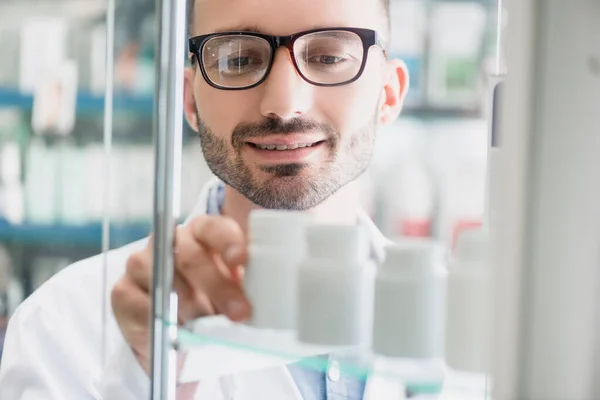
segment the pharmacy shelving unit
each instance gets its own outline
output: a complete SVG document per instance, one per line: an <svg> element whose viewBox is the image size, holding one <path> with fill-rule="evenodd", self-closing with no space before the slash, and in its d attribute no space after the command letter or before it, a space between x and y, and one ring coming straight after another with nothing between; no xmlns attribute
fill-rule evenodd
<svg viewBox="0 0 600 400"><path fill-rule="evenodd" d="M102 238L102 224L98 222L79 225L59 224L43 224L31 223L13 224L0 218L0 242L7 242L29 246L36 246L40 245L49 246L81 246L87 248L98 249ZM112 223L110 229L111 247L135 241L147 236L150 231L150 225L146 223Z"/></svg>
<svg viewBox="0 0 600 400"><path fill-rule="evenodd" d="M36 272L31 269L37 257L57 257L75 260L87 258L100 253L102 246L102 224L98 222L78 225L55 223L49 224L29 223L13 224L0 218L0 244L5 245L10 251L14 267L14 274L19 278L25 297L36 289L35 276ZM138 222L140 223L113 223L110 227L110 248L117 248L134 241L147 237L151 229L148 223Z"/></svg>
<svg viewBox="0 0 600 400"><path fill-rule="evenodd" d="M153 108L153 96L139 96L124 94L114 97L114 109L117 111L124 111L144 115L150 115ZM24 111L31 111L33 104L33 96L29 94L24 94L12 88L4 88L0 87L0 108L18 108ZM79 92L77 98L76 109L79 114L93 113L98 114L104 112L104 96L100 96L87 92Z"/></svg>

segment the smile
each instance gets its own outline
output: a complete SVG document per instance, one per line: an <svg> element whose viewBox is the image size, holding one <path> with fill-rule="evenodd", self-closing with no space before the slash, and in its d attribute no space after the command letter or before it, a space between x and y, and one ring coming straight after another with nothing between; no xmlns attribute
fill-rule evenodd
<svg viewBox="0 0 600 400"><path fill-rule="evenodd" d="M261 144L249 143L253 146L259 149L264 150L284 151L291 150L295 150L301 148L306 148L314 146L322 142L316 142L312 143L297 143L285 145L281 144Z"/></svg>

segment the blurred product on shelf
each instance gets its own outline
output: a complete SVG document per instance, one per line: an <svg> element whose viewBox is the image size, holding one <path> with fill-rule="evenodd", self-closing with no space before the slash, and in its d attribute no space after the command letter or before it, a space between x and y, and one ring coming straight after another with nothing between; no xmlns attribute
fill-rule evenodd
<svg viewBox="0 0 600 400"><path fill-rule="evenodd" d="M369 171L374 181L374 203L376 207L374 220L383 233L389 237L401 236L405 232L402 225L425 226L428 234L427 227L430 223L431 199L427 198L430 193L431 182L420 172L423 172L424 155L423 150L429 146L429 137L426 123L413 119L402 119L392 125L381 130L377 139L374 156ZM422 183L421 187L413 188L412 183ZM407 189L406 184L412 186ZM415 233L414 228L411 233Z"/></svg>
<svg viewBox="0 0 600 400"><path fill-rule="evenodd" d="M45 72L44 79L37 82L34 91L33 99L32 124L33 131L37 134L42 134L47 133L65 136L70 134L75 126L78 86L78 66L76 62L72 60L64 60L54 68Z"/></svg>
<svg viewBox="0 0 600 400"><path fill-rule="evenodd" d="M409 70L410 82L410 88L405 103L409 107L423 104L425 100L425 93L426 79L425 69L427 30L427 4L421 0L403 0L401 1L392 1L390 5L390 17L393 22L389 47L389 57L402 59Z"/></svg>
<svg viewBox="0 0 600 400"><path fill-rule="evenodd" d="M58 194L60 189L58 185L59 176L59 160L58 153L46 147L42 140L33 140L28 150L26 165L27 174L25 178L25 204L26 219L32 221L43 224L49 224L54 223L58 213Z"/></svg>
<svg viewBox="0 0 600 400"><path fill-rule="evenodd" d="M36 2L36 12L32 13L30 8L13 1L0 4L0 44L7 59L19 61L11 63L0 63L0 86L17 88L23 93L33 93L45 79L47 73L52 74L66 59L73 59L80 72L80 89L98 95L104 95L106 74L105 68L106 52L106 1L100 0L54 0ZM134 94L152 94L154 90L154 47L155 33L154 3L143 0L130 0L117 3L115 42L115 90Z"/></svg>
<svg viewBox="0 0 600 400"><path fill-rule="evenodd" d="M21 153L17 142L12 141L8 141L4 143L0 143L0 213L4 218L13 223L19 223L23 220L24 214L23 204L24 194L21 178Z"/></svg>
<svg viewBox="0 0 600 400"><path fill-rule="evenodd" d="M49 76L55 74L56 69L60 68L63 62L67 59L68 47L69 20L61 16L46 16L36 15L27 17L22 24L20 32L20 54L19 63L20 67L19 74L19 89L24 93L33 93L39 86L47 81Z"/></svg>
<svg viewBox="0 0 600 400"><path fill-rule="evenodd" d="M441 2L432 5L432 12L430 24L430 42L428 62L428 103L438 107L456 107L472 109L480 106L484 77L481 65L483 56L482 51L485 37L486 11L482 5L476 2L454 2L448 3Z"/></svg>
<svg viewBox="0 0 600 400"><path fill-rule="evenodd" d="M381 131L377 139L374 157L364 179L370 179L369 184L362 185L369 190L363 193L363 204L371 206L370 213L379 228L389 237L395 238L408 237L430 237L440 240L451 249L458 232L465 228L482 225L485 209L486 166L487 148L487 125L485 120L467 120L463 119L432 121L421 121L410 119L401 119L395 124Z"/></svg>
<svg viewBox="0 0 600 400"><path fill-rule="evenodd" d="M110 187L104 181L104 171L106 167L106 154L101 144L92 144L82 147L65 140L50 146L40 139L34 138L30 145L27 160L26 195L26 221L44 224L59 223L77 225L101 221L104 213L104 191L109 190L110 217L113 222L138 222L151 220L153 202L153 187L154 149L149 145L139 145L115 146L108 160L110 164ZM182 159L182 184L183 198L182 211L187 214L192 210L202 185L208 181L212 175L203 160L199 146L191 145L184 149Z"/></svg>
<svg viewBox="0 0 600 400"><path fill-rule="evenodd" d="M432 237L432 226L435 210L435 184L422 153L422 149L415 148L392 165L386 175L386 181L384 207L387 212L387 218L388 226L386 230L389 237Z"/></svg>
<svg viewBox="0 0 600 400"><path fill-rule="evenodd" d="M485 210L486 172L487 156L487 122L483 120L460 121L430 124L431 135L431 144L428 157L437 176L436 180L439 192L436 216L436 237L453 249L458 234L465 228L482 226Z"/></svg>

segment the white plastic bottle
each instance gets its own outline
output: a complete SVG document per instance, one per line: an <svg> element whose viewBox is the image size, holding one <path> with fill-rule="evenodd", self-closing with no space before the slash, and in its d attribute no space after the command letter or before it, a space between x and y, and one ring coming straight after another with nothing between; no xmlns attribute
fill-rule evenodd
<svg viewBox="0 0 600 400"><path fill-rule="evenodd" d="M444 247L435 241L414 239L404 241L386 247L386 260L379 270L376 278L373 335L373 349L375 353L389 357L431 359L443 357L446 283L447 272L444 263Z"/></svg>
<svg viewBox="0 0 600 400"><path fill-rule="evenodd" d="M300 342L318 345L345 346L370 345L372 320L373 290L375 266L370 258L369 243L365 232L358 226L314 225L308 228L308 252L307 257L300 267L299 272L297 336Z"/></svg>
<svg viewBox="0 0 600 400"><path fill-rule="evenodd" d="M295 322L297 275L297 269L305 254L306 248L306 228L310 219L306 214L298 212L266 210L256 210L251 213L249 221L249 260L244 277L245 290L252 307L252 316L249 324L258 328L290 330L294 329Z"/></svg>
<svg viewBox="0 0 600 400"><path fill-rule="evenodd" d="M455 257L449 268L447 305L446 340L446 361L449 367L459 371L477 373L486 373L490 372L493 312L493 286L491 265L489 261L488 242L488 234L483 229L470 229L462 232L458 238Z"/></svg>

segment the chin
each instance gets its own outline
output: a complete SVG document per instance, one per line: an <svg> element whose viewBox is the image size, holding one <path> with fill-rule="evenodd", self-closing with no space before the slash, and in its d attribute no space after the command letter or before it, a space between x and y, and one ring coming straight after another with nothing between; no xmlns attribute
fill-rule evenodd
<svg viewBox="0 0 600 400"><path fill-rule="evenodd" d="M304 177L307 178L312 175L311 170L311 166L307 164L295 163L290 163L288 164L281 164L264 166L260 166L260 174L265 180L281 178L300 178Z"/></svg>
<svg viewBox="0 0 600 400"><path fill-rule="evenodd" d="M272 176L263 180L257 181L252 190L246 191L246 196L254 203L262 208L273 209L284 209L300 211L304 211L312 208L320 204L324 201L332 194L330 190L324 190L323 186L318 184L318 180L306 174L297 174L292 176Z"/></svg>

